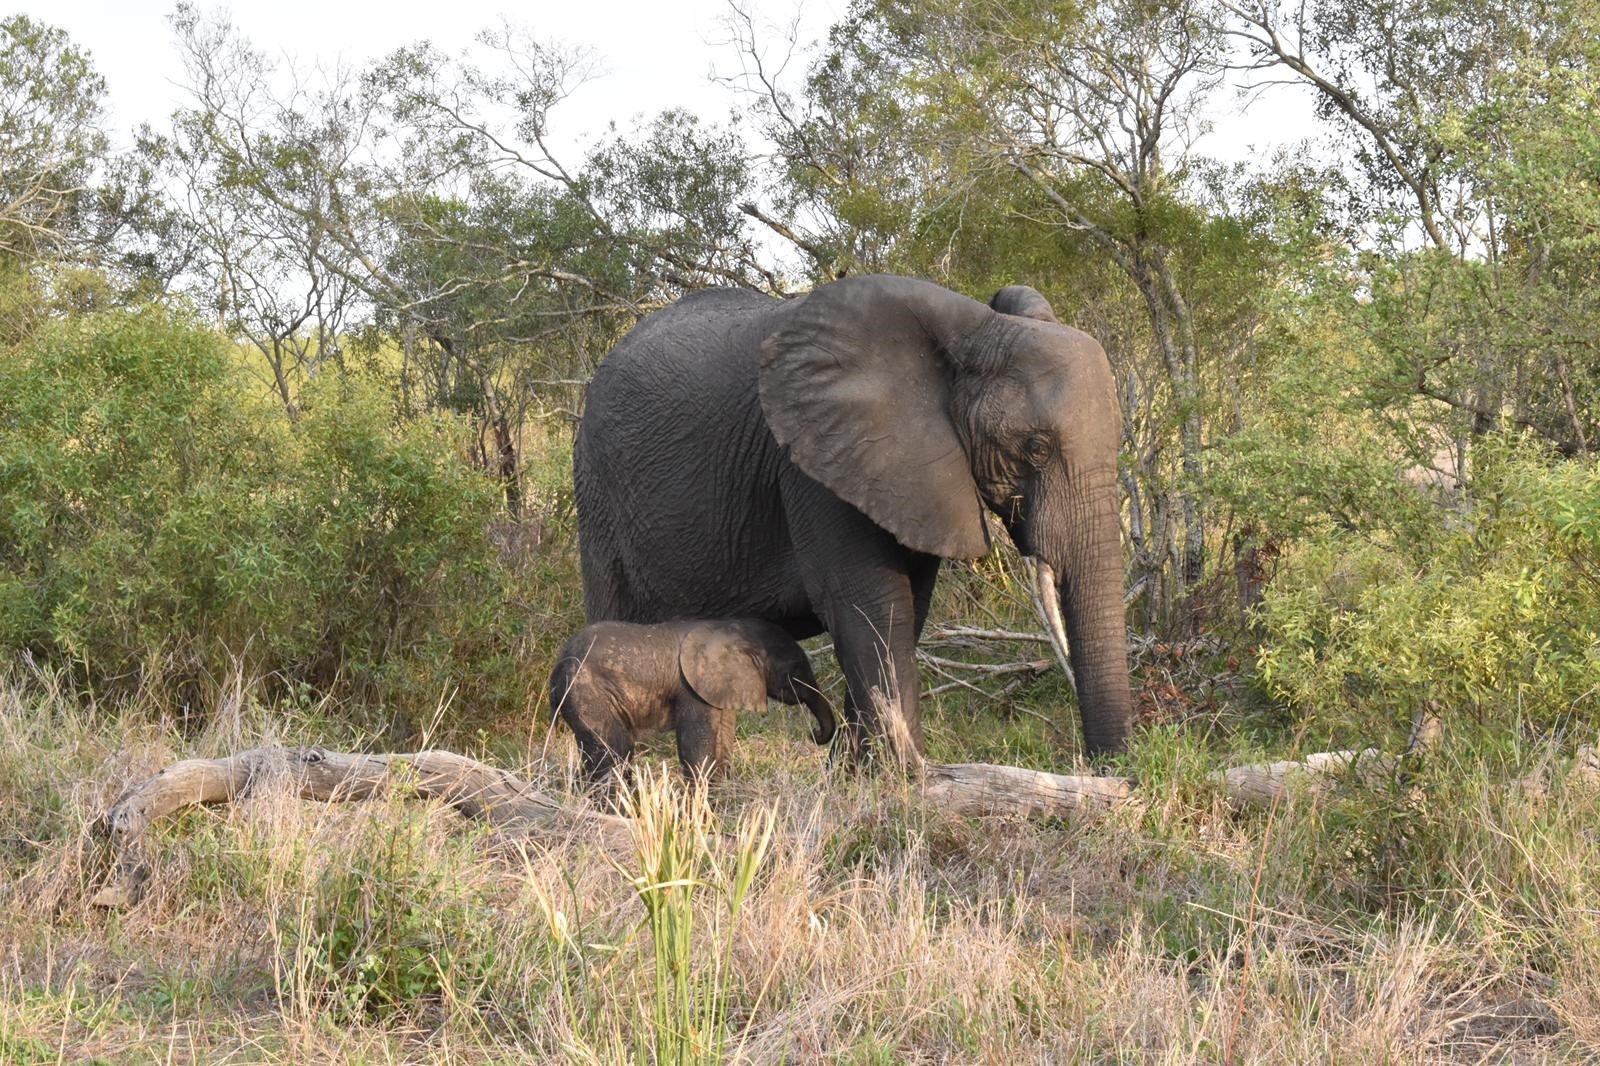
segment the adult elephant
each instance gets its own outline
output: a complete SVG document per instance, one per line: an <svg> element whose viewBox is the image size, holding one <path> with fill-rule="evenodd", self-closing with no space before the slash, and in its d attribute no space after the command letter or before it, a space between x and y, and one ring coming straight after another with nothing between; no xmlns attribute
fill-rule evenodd
<svg viewBox="0 0 1600 1066"><path fill-rule="evenodd" d="M576 502L588 619L651 622L682 617L756 616L780 624L797 638L828 631L847 682L846 735L856 747L885 730L873 690L896 702L918 754L922 746L915 646L927 613L941 558L975 559L990 547L983 506L997 514L1020 551L1035 561L1052 639L1062 655L1070 647L1087 749L1092 753L1122 751L1131 728L1116 467L1121 421L1108 360L1094 339L1060 324L1043 296L1025 286L1002 288L988 306L928 282L893 276L861 276L823 285L801 299L779 300L744 290L715 289L693 294L645 318L612 351L593 377L575 447Z"/></svg>

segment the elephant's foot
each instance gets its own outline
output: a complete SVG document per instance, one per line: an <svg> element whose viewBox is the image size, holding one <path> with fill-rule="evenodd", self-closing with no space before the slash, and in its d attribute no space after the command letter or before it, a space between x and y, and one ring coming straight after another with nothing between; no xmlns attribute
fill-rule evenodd
<svg viewBox="0 0 1600 1066"><path fill-rule="evenodd" d="M870 731L862 723L851 723L838 730L829 750L827 765L830 772L837 769L855 773L874 773L883 768L894 768L903 774L922 767L924 757L909 740L908 736L887 736Z"/></svg>

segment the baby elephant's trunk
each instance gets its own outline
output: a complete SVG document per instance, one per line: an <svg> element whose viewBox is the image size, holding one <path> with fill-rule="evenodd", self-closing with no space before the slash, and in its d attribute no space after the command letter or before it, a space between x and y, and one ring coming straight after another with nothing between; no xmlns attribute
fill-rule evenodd
<svg viewBox="0 0 1600 1066"><path fill-rule="evenodd" d="M816 723L812 735L816 744L825 746L831 743L836 730L836 720L830 701L815 687L814 678L809 684L797 683L795 687L800 701L811 711Z"/></svg>
<svg viewBox="0 0 1600 1066"><path fill-rule="evenodd" d="M813 739L819 746L831 744L836 731L836 717L832 705L820 689L805 649L778 627L766 622L746 623L763 651L765 663L764 671L770 697L789 705L805 705L814 717Z"/></svg>

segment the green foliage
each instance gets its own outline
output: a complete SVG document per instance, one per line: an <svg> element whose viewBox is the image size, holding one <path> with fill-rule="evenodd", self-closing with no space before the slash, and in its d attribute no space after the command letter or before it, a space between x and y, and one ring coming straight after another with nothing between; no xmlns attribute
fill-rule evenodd
<svg viewBox="0 0 1600 1066"><path fill-rule="evenodd" d="M412 1013L451 994L468 999L495 965L492 913L475 895L469 874L470 850L457 843L442 850L427 839L427 819L403 816L399 826L374 821L350 853L350 860L330 864L313 892L312 909L294 935L296 989L325 1000L336 1019L347 1020Z"/></svg>
<svg viewBox="0 0 1600 1066"><path fill-rule="evenodd" d="M22 342L47 316L50 309L38 275L17 262L0 259L0 353Z"/></svg>
<svg viewBox="0 0 1600 1066"><path fill-rule="evenodd" d="M84 661L107 657L110 670L125 669L172 634L205 631L243 643L246 620L233 611L269 583L281 553L257 548L275 543L272 517L283 505L284 486L277 484L275 457L287 449L288 436L269 419L253 418L244 382L230 372L225 350L215 337L152 311L57 323L38 334L0 368L0 541L7 565L0 598L0 638L6 645L58 650Z"/></svg>
<svg viewBox="0 0 1600 1066"><path fill-rule="evenodd" d="M1600 474L1594 462L1556 462L1531 444L1480 446L1472 502L1431 545L1384 544L1336 530L1308 540L1293 551L1266 595L1259 674L1271 693L1310 717L1317 731L1350 737L1352 728L1367 741L1388 736L1426 700L1435 701L1450 719L1485 721L1502 730L1525 724L1547 729L1578 720L1592 729L1600 720Z"/></svg>
<svg viewBox="0 0 1600 1066"><path fill-rule="evenodd" d="M168 682L187 701L234 668L328 688L336 682L400 704L437 700L451 685L449 665L467 648L486 670L516 637L504 620L503 569L487 534L498 507L494 485L463 461L458 425L445 417L395 422L390 400L377 388L326 377L307 386L300 422L294 423L246 376L217 336L166 312L151 309L91 315L50 324L0 366L0 645L75 663L85 680L97 686Z"/></svg>
<svg viewBox="0 0 1600 1066"><path fill-rule="evenodd" d="M54 1049L40 1039L0 1031L0 1060L18 1066L41 1066L59 1061Z"/></svg>
<svg viewBox="0 0 1600 1066"><path fill-rule="evenodd" d="M305 539L296 557L311 603L301 620L310 652L359 675L399 685L421 680L445 658L472 646L472 657L487 667L495 649L481 643L482 635L512 636L504 620L503 570L488 538L488 527L500 510L495 484L463 460L460 425L443 415L396 422L388 398L378 389L329 379L307 392L305 417L296 429L302 450L292 517ZM426 678L441 686L450 681L447 676Z"/></svg>
<svg viewBox="0 0 1600 1066"><path fill-rule="evenodd" d="M94 70L87 53L72 44L65 32L17 13L0 19L0 206L0 256L27 261L63 242L86 198L83 191L94 163L105 150L105 138L97 126L106 89L104 80Z"/></svg>
<svg viewBox="0 0 1600 1066"><path fill-rule="evenodd" d="M1396 425L1404 408L1388 419L1372 394L1386 371L1371 366L1376 360L1372 347L1349 320L1348 308L1330 307L1326 298L1292 294L1281 300L1256 341L1254 358L1237 387L1248 399L1248 406L1241 404L1235 431L1219 440L1204 475L1204 492L1258 542L1276 545L1339 529L1389 537L1394 543L1427 541L1438 527L1439 509L1404 477L1411 463L1429 460L1407 426Z"/></svg>

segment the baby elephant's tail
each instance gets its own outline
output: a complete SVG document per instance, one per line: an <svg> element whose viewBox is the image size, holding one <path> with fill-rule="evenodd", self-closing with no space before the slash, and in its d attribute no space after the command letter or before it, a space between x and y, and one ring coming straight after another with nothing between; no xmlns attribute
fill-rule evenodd
<svg viewBox="0 0 1600 1066"><path fill-rule="evenodd" d="M571 696L578 672L582 665L582 660L564 652L558 659L550 677L548 700L553 724L556 719L562 716L562 712Z"/></svg>

